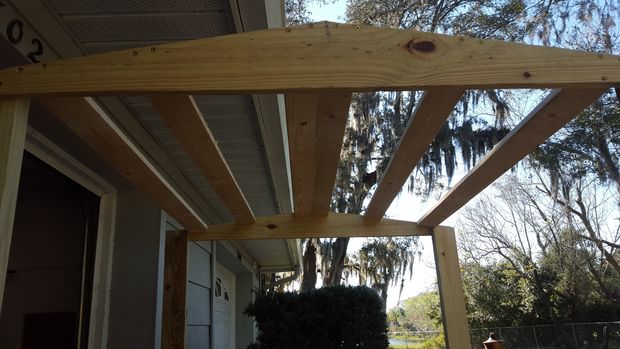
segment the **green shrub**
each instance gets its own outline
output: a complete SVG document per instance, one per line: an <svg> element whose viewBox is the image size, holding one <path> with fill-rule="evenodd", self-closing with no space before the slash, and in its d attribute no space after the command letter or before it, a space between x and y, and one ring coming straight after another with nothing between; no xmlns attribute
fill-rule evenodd
<svg viewBox="0 0 620 349"><path fill-rule="evenodd" d="M424 349L437 349L444 348L445 346L445 341L444 336L445 335L441 334L440 335L430 338L426 340L421 344L421 348Z"/></svg>
<svg viewBox="0 0 620 349"><path fill-rule="evenodd" d="M383 309L382 301L376 292L366 287L351 287L338 286L322 288L302 293L290 292L258 296L256 300L246 308L244 313L255 318L258 330L257 342L249 346L248 349L268 349L291 348L298 349L363 348L382 349L388 347L386 314Z"/></svg>

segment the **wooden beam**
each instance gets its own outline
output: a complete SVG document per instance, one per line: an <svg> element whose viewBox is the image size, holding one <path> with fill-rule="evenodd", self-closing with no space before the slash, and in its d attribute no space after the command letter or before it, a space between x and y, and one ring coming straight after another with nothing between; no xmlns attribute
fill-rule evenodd
<svg viewBox="0 0 620 349"><path fill-rule="evenodd" d="M524 157L531 152L579 113L598 99L607 90L599 88L591 89L573 89L555 90L543 101L500 142L462 179L432 208L420 219L419 224L427 226L437 226L454 213Z"/></svg>
<svg viewBox="0 0 620 349"><path fill-rule="evenodd" d="M620 84L620 64L618 56L572 51L563 49L394 29L322 22L294 28L279 28L127 50L10 68L0 71L0 96L78 95L82 96L163 93L203 94L208 93L241 93L333 91L392 90L421 90L439 87L454 87L466 89L505 88L539 88L581 86L598 86L611 87Z"/></svg>
<svg viewBox="0 0 620 349"><path fill-rule="evenodd" d="M15 213L22 163L30 102L24 98L17 100L0 100L0 306L2 302L10 251Z"/></svg>
<svg viewBox="0 0 620 349"><path fill-rule="evenodd" d="M364 216L367 220L376 221L381 219L395 198L431 143L454 109L454 107L465 91L460 89L445 89L443 90L431 90L426 92L417 106L413 116L400 140L396 150L391 159L386 170L381 179L367 208Z"/></svg>
<svg viewBox="0 0 620 349"><path fill-rule="evenodd" d="M294 210L296 216L326 216L329 211L342 145L351 99L351 93L315 94L292 93L285 96L293 186Z"/></svg>
<svg viewBox="0 0 620 349"><path fill-rule="evenodd" d="M247 225L229 224L211 225L208 230L190 232L188 240L240 240L273 239L318 238L337 237L369 237L392 236L418 236L431 234L431 228L421 227L414 222L386 219L379 222L367 222L360 215L331 213L326 216L314 217L310 216L300 217L289 215L280 215L258 218L255 224Z"/></svg>
<svg viewBox="0 0 620 349"><path fill-rule="evenodd" d="M185 95L162 95L149 98L153 105L188 154L203 174L239 224L250 224L255 222L255 217L249 205L218 146L216 141L193 98Z"/></svg>
<svg viewBox="0 0 620 349"><path fill-rule="evenodd" d="M163 301L162 328L162 348L167 349L185 349L186 313L187 262L187 257L188 243L186 231L167 231L166 234Z"/></svg>
<svg viewBox="0 0 620 349"><path fill-rule="evenodd" d="M435 258L438 283L444 328L444 332L447 349L472 349L462 280L454 229L450 227L436 227L433 232L433 246Z"/></svg>
<svg viewBox="0 0 620 349"><path fill-rule="evenodd" d="M65 97L67 98L49 98L38 100L42 105L52 113L106 160L122 175L126 178L137 188L151 197L156 204L170 215L188 230L206 229L207 225L191 206L162 175L134 143L96 103L92 98L85 98Z"/></svg>

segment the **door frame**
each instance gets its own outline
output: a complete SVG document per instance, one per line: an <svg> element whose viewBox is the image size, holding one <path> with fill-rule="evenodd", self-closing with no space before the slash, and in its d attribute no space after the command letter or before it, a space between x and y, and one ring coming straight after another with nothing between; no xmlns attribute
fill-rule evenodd
<svg viewBox="0 0 620 349"><path fill-rule="evenodd" d="M32 128L28 126L24 149L48 165L99 197L100 201L97 230L95 258L94 262L90 317L88 333L88 349L105 348L107 345L110 297L112 277L113 246L115 231L117 189L86 166L43 135Z"/></svg>

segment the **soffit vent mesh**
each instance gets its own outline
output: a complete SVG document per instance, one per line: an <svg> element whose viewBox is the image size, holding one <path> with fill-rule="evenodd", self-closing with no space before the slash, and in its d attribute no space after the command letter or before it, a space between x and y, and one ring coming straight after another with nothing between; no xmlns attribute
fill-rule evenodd
<svg viewBox="0 0 620 349"><path fill-rule="evenodd" d="M87 53L99 53L176 41L196 39L234 33L235 27L228 0L45 0L49 9L53 11L59 20ZM261 139L255 110L251 95L208 95L195 97L196 102L218 142L221 150L256 216L277 214L277 206ZM128 107L147 130L178 165L187 178L225 222L232 218L207 181L183 149L145 97L132 96L123 98Z"/></svg>
<svg viewBox="0 0 620 349"><path fill-rule="evenodd" d="M258 128L251 97L240 95L222 95L214 96L195 96L196 102L212 132L231 170L254 212L258 216L272 215L277 213L271 192L272 186L268 174L268 169L257 130ZM194 184L208 200L216 200L217 196L208 182L204 178L167 127L159 115L153 108L146 97L140 96L131 96L124 98L135 114L149 131L168 151ZM218 211L222 216L224 207L219 207Z"/></svg>
<svg viewBox="0 0 620 349"><path fill-rule="evenodd" d="M214 0L47 0L60 15L71 14L88 14L104 12L107 13L134 13L155 12L230 12L228 1Z"/></svg>
<svg viewBox="0 0 620 349"><path fill-rule="evenodd" d="M65 23L79 41L84 43L91 42L155 41L174 41L196 39L229 34L234 31L234 24L229 15L213 13L205 13L203 14L156 15L109 16L83 16L64 18Z"/></svg>

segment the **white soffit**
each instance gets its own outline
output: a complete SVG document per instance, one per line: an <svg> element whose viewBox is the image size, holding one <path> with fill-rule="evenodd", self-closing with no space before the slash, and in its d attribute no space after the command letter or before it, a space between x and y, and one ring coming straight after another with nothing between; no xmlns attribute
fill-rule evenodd
<svg viewBox="0 0 620 349"><path fill-rule="evenodd" d="M194 39L235 33L235 21L229 0L21 0L12 2L43 36L63 58L86 53L97 53L174 41ZM258 217L290 211L290 179L287 173L281 130L280 115L267 96L262 104L260 97L247 96L195 96L199 106L250 205ZM230 214L215 194L209 184L183 150L145 98L137 97L122 98L122 104L107 97L102 99L104 105L145 149L156 162L161 165L166 175L174 177L191 200L198 205L210 224L233 220ZM299 264L290 253L284 240L254 241L242 244L261 266ZM264 5L262 1L233 0L247 30L267 28ZM130 110L142 126L126 117ZM256 11L257 6L262 8L262 12ZM153 140L159 145L155 148ZM260 115L257 119L257 108Z"/></svg>
<svg viewBox="0 0 620 349"><path fill-rule="evenodd" d="M202 38L234 33L235 28L230 6L227 0L215 1L184 0L180 1L147 0L44 0L73 38L85 52L96 53L159 43ZM251 96L196 96L197 101L235 176L250 205L257 216L276 214L278 210L256 118L256 114ZM144 127L176 163L193 186L209 203L219 218L212 223L232 221L232 217L200 172L184 151L146 99L141 97L122 98Z"/></svg>

